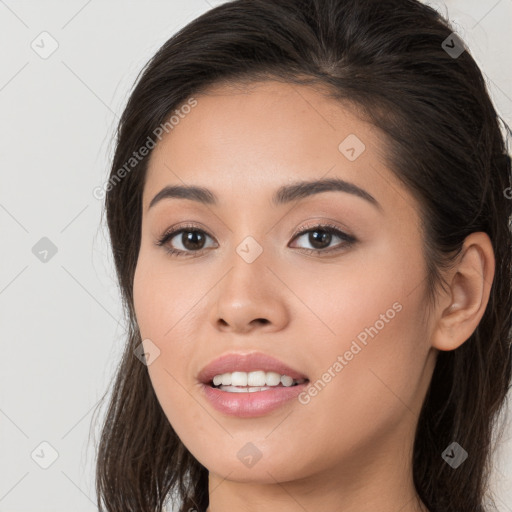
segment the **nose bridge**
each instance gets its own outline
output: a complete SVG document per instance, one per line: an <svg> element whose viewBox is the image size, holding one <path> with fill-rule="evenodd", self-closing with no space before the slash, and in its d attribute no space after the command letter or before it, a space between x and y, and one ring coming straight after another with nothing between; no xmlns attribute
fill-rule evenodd
<svg viewBox="0 0 512 512"><path fill-rule="evenodd" d="M234 248L233 253L229 259L231 270L226 278L229 282L228 287L233 290L238 294L241 294L240 298L247 296L254 298L261 294L262 290L268 289L271 285L268 281L268 270L266 266L268 263L268 255L263 246L254 236L248 235L243 238Z"/></svg>
<svg viewBox="0 0 512 512"><path fill-rule="evenodd" d="M232 253L229 258L229 265L235 265L230 274L236 274L239 278L252 277L254 273L265 272L265 262L269 263L267 255L269 238L265 233L265 227L261 221L261 205L252 204L252 206L243 208L243 204L238 204L237 216L232 219L231 225Z"/></svg>
<svg viewBox="0 0 512 512"><path fill-rule="evenodd" d="M213 309L213 323L227 325L236 330L245 331L250 328L250 324L255 320L265 324L281 324L285 316L285 307L277 285L275 276L267 268L270 264L267 253L262 244L253 235L246 235L237 245L233 246L233 252L227 257L226 264L229 270L220 283L215 298L215 305Z"/></svg>

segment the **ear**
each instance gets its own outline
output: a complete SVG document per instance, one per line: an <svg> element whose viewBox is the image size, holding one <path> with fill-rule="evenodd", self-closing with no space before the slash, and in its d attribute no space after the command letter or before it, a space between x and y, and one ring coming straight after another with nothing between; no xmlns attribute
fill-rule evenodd
<svg viewBox="0 0 512 512"><path fill-rule="evenodd" d="M446 280L450 284L448 292L439 303L440 312L431 338L432 346L443 351L454 350L464 343L473 333L477 327L485 311L488 302L495 271L495 258L490 238L485 232L475 232L466 237L462 250L455 265L449 272Z"/></svg>

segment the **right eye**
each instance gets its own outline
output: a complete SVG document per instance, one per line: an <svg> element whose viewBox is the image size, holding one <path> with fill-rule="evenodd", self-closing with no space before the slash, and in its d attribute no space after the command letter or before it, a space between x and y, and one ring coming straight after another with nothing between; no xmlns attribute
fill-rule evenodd
<svg viewBox="0 0 512 512"><path fill-rule="evenodd" d="M174 256L198 256L193 253L199 253L203 250L206 237L212 238L203 230L194 225L188 225L184 226L180 226L164 233L156 243L159 246L163 246L168 253ZM175 238L177 238L177 244L182 246L184 248L177 248L170 246L169 242L170 242ZM180 233L182 237L177 237Z"/></svg>

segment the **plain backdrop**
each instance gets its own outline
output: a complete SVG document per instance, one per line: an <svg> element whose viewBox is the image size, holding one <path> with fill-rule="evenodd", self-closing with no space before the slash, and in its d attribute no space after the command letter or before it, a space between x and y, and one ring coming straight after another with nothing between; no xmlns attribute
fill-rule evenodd
<svg viewBox="0 0 512 512"><path fill-rule="evenodd" d="M111 381L124 343L123 317L105 230L101 223L101 204L91 192L105 181L112 153L114 129L138 72L159 47L182 26L221 2L212 0L122 1L76 0L64 2L0 0L0 220L2 243L0 266L0 316L1 336L0 385L0 512L87 512L96 511L94 485L95 442L91 422L93 409ZM427 2L449 17L484 72L495 106L508 124L512 126L512 0L449 0L442 2ZM494 467L493 482L501 512L512 511L512 433L506 432Z"/></svg>

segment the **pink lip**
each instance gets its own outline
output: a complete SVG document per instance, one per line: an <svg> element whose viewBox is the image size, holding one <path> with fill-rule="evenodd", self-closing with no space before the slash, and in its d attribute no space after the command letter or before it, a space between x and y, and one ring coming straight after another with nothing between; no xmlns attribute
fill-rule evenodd
<svg viewBox="0 0 512 512"><path fill-rule="evenodd" d="M202 389L206 397L215 409L222 413L243 418L248 418L260 416L267 414L295 398L309 385L309 381L305 383L289 387L276 387L269 390L252 392L233 393L222 391L207 384L202 384Z"/></svg>
<svg viewBox="0 0 512 512"><path fill-rule="evenodd" d="M249 372L259 370L276 372L282 375L287 375L296 380L308 379L306 375L290 367L279 360L268 355L256 352L248 354L232 353L226 354L214 360L201 370L197 378L202 384L202 390L208 400L215 409L225 414L246 418L261 416L275 410L299 395L309 384L309 380L302 384L288 387L280 386L268 390L252 392L231 393L209 386L214 376L225 373L237 371Z"/></svg>
<svg viewBox="0 0 512 512"><path fill-rule="evenodd" d="M204 384L208 384L212 381L214 376L225 373L230 373L236 371L240 371L247 372L259 370L276 372L282 375L287 375L296 380L303 379L307 379L307 376L288 366L281 361L271 356L257 352L247 354L229 353L224 355L211 362L201 370L198 376L198 380Z"/></svg>

